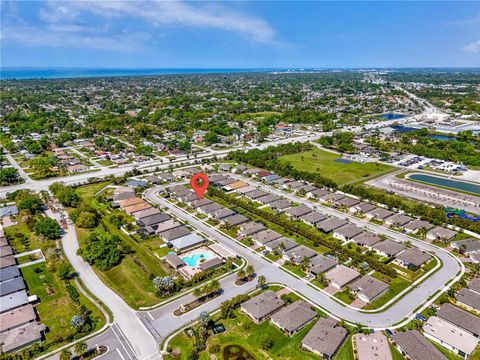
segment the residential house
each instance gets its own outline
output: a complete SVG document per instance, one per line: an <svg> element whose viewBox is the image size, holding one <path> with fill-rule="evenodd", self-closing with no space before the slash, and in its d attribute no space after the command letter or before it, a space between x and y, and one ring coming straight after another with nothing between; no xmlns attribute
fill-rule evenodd
<svg viewBox="0 0 480 360"><path fill-rule="evenodd" d="M169 244L179 251L183 251L200 245L204 243L205 239L202 237L194 233L190 233L190 234L177 238L173 240L169 241Z"/></svg>
<svg viewBox="0 0 480 360"><path fill-rule="evenodd" d="M336 229L341 227L347 224L348 223L346 220L335 217L332 217L325 220L324 220L317 224L317 228L326 233L329 233Z"/></svg>
<svg viewBox="0 0 480 360"><path fill-rule="evenodd" d="M454 249L455 249L459 252L468 256L473 253L478 252L480 251L480 241L476 239L472 238L468 238L470 239L461 240L453 242L449 245Z"/></svg>
<svg viewBox="0 0 480 360"><path fill-rule="evenodd" d="M395 257L402 252L405 251L406 247L405 245L389 239L382 241L375 244L372 247L376 252L382 256L384 256L390 258Z"/></svg>
<svg viewBox="0 0 480 360"><path fill-rule="evenodd" d="M228 224L231 226L238 226L251 220L248 219L248 218L240 214L234 214L236 215L232 215L221 220L221 222Z"/></svg>
<svg viewBox="0 0 480 360"><path fill-rule="evenodd" d="M303 328L309 323L317 317L317 313L311 309L311 305L304 301L299 300L285 307L273 315L271 318L272 323L283 331L290 336L297 332Z"/></svg>
<svg viewBox="0 0 480 360"><path fill-rule="evenodd" d="M438 226L429 230L426 235L426 238L430 240L438 241L447 242L453 239L457 234L458 233L454 231L440 226Z"/></svg>
<svg viewBox="0 0 480 360"><path fill-rule="evenodd" d="M271 252L271 253L276 252L282 253L283 254L293 249L299 245L293 240L289 238L284 237L280 237L265 244L265 250Z"/></svg>
<svg viewBox="0 0 480 360"><path fill-rule="evenodd" d="M416 233L420 230L424 229L426 232L434 226L430 223L426 221L418 219L415 219L409 223L404 226L404 231L408 234L412 233Z"/></svg>
<svg viewBox="0 0 480 360"><path fill-rule="evenodd" d="M436 342L459 355L460 356L465 359L473 352L477 345L478 339L469 333L436 316L431 316L423 326L424 336Z"/></svg>
<svg viewBox="0 0 480 360"><path fill-rule="evenodd" d="M397 256L394 262L401 266L412 270L416 270L431 259L431 255L427 253L416 248L408 248Z"/></svg>
<svg viewBox="0 0 480 360"><path fill-rule="evenodd" d="M343 265L339 265L329 271L325 274L325 278L329 281L331 285L338 289L342 289L342 288L360 277L361 275L357 270L347 267Z"/></svg>
<svg viewBox="0 0 480 360"><path fill-rule="evenodd" d="M455 296L456 302L462 306L470 310L478 312L480 311L480 294L477 293L471 290L466 288L463 288L459 290L459 291Z"/></svg>
<svg viewBox="0 0 480 360"><path fill-rule="evenodd" d="M349 210L350 213L355 214L364 214L373 210L377 207L376 206L372 204L365 202L362 201L352 206Z"/></svg>
<svg viewBox="0 0 480 360"><path fill-rule="evenodd" d="M306 214L299 217L301 221L309 225L314 226L318 226L316 225L327 218L325 215L324 215L314 211L311 212Z"/></svg>
<svg viewBox="0 0 480 360"><path fill-rule="evenodd" d="M161 232L158 233L159 237L163 239L163 240L167 242L171 242L173 240L190 234L191 233L186 226L183 225L178 227Z"/></svg>
<svg viewBox="0 0 480 360"><path fill-rule="evenodd" d="M330 318L328 319L321 318L317 322L302 340L301 344L302 348L320 356L322 358L328 360L332 359L347 337L347 331L342 327L337 324L336 320Z"/></svg>
<svg viewBox="0 0 480 360"><path fill-rule="evenodd" d="M379 331L367 334L358 333L353 335L356 353L357 353L358 360L392 360L392 357L388 340L386 336Z"/></svg>
<svg viewBox="0 0 480 360"><path fill-rule="evenodd" d="M284 199L280 199L280 200L275 201L268 204L273 210L278 211L278 212L286 209L292 206L292 205L288 200Z"/></svg>
<svg viewBox="0 0 480 360"><path fill-rule="evenodd" d="M477 338L480 338L480 318L460 308L449 303L446 303L438 310L436 315L444 320L466 331L471 334Z"/></svg>
<svg viewBox="0 0 480 360"><path fill-rule="evenodd" d="M365 275L360 278L349 285L349 288L356 293L359 299L366 302L371 302L379 297L383 295L388 291L389 287L386 283L376 279L369 275Z"/></svg>
<svg viewBox="0 0 480 360"><path fill-rule="evenodd" d="M373 219L374 220L378 220L383 221L394 214L394 212L383 208L376 208L372 210L365 214L366 218L369 220Z"/></svg>
<svg viewBox="0 0 480 360"><path fill-rule="evenodd" d="M300 245L283 254L283 258L288 261L298 264L301 264L307 259L309 262L311 258L315 257L318 253L314 250L303 245Z"/></svg>
<svg viewBox="0 0 480 360"><path fill-rule="evenodd" d="M261 224L263 223L249 221L241 225L240 224L239 231L240 235L247 237L259 232L265 229L265 225Z"/></svg>
<svg viewBox="0 0 480 360"><path fill-rule="evenodd" d="M337 261L331 258L325 256L321 254L318 254L318 255L310 259L310 264L309 273L315 276L317 276L323 273L332 269L338 265Z"/></svg>
<svg viewBox="0 0 480 360"><path fill-rule="evenodd" d="M278 298L275 292L268 290L260 294L241 304L241 311L251 318L257 324L268 318L282 308L284 304L283 300Z"/></svg>
<svg viewBox="0 0 480 360"><path fill-rule="evenodd" d="M256 233L251 236L251 237L256 244L260 246L264 246L267 243L274 240L282 237L283 236L279 233L273 230L268 229Z"/></svg>
<svg viewBox="0 0 480 360"><path fill-rule="evenodd" d="M368 249L372 249L373 245L374 245L381 241L381 237L378 235L372 232L368 231L363 231L363 232L354 237L353 236L353 241L358 245L363 247L367 247Z"/></svg>
<svg viewBox="0 0 480 360"><path fill-rule="evenodd" d="M304 215L306 215L312 212L312 209L309 207L305 205L301 205L299 206L290 208L287 210L285 212L286 215L294 220L298 219L299 218Z"/></svg>
<svg viewBox="0 0 480 360"><path fill-rule="evenodd" d="M389 226L393 226L399 228L403 227L405 225L413 220L413 218L404 214L398 213L395 214L385 219L385 225Z"/></svg>
<svg viewBox="0 0 480 360"><path fill-rule="evenodd" d="M347 224L339 228L336 228L333 232L333 237L342 241L342 242L346 242L351 240L356 236L362 233L363 231L362 229L353 224Z"/></svg>
<svg viewBox="0 0 480 360"><path fill-rule="evenodd" d="M408 356L409 359L414 360L447 360L447 358L417 330L409 330L404 332L396 332L391 336L397 347L404 356Z"/></svg>

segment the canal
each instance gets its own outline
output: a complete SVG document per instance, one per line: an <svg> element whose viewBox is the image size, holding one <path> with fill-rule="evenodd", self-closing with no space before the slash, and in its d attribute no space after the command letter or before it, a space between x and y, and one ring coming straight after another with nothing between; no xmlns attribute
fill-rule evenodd
<svg viewBox="0 0 480 360"><path fill-rule="evenodd" d="M410 179L433 185L449 188L454 190L458 190L468 192L480 196L480 185L472 183L440 177L435 176L431 175L414 173L415 174L409 174L406 176Z"/></svg>

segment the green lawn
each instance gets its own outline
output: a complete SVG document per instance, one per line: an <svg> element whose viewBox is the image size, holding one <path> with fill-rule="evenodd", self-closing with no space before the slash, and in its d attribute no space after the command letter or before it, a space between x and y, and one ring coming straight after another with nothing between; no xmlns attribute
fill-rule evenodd
<svg viewBox="0 0 480 360"><path fill-rule="evenodd" d="M390 342L389 344L390 350L392 357L393 360L405 360L405 358L400 352L397 348L395 348Z"/></svg>
<svg viewBox="0 0 480 360"><path fill-rule="evenodd" d="M72 317L79 314L78 307L68 295L65 284L57 275L49 270L44 262L21 269L22 275L28 287L30 295L38 295L40 302L35 307L41 322L48 328L45 345L49 349L64 342L63 339L71 341L74 333L70 323ZM105 322L103 315L100 310L79 292L80 296L80 304L85 305L91 312L91 316L94 326L91 331L101 328Z"/></svg>
<svg viewBox="0 0 480 360"><path fill-rule="evenodd" d="M258 325L252 322L249 318L237 311L235 311L236 318L217 321L224 325L227 330L223 333L216 335L211 334L207 344L207 351L204 351L199 354L199 359L209 359L208 350L214 345L218 344L222 350L226 345L238 345L244 348L257 359L290 359L301 360L318 359L318 356L305 352L300 349L300 342L313 325L313 322L299 332L291 337L286 335L268 321L265 321ZM170 349L181 349L181 356L176 359L190 359L192 352L192 340L183 332L173 338L169 345ZM267 338L273 342L273 347L269 350L263 350L261 345L262 341ZM216 358L222 358L219 352ZM166 359L174 359L167 356Z"/></svg>
<svg viewBox="0 0 480 360"><path fill-rule="evenodd" d="M297 154L283 156L279 158L289 162L296 168L300 170L319 173L323 176L330 178L340 185L360 180L366 180L376 176L382 173L387 173L395 168L388 165L373 163L366 163L362 164L357 162L353 162L346 164L335 160L342 157L340 155L317 149Z"/></svg>
<svg viewBox="0 0 480 360"><path fill-rule="evenodd" d="M347 304L351 304L354 300L355 299L350 298L347 292L345 291L342 291L338 292L333 296Z"/></svg>
<svg viewBox="0 0 480 360"><path fill-rule="evenodd" d="M352 339L352 338L350 334L342 346L334 357L334 360L354 360L353 346Z"/></svg>
<svg viewBox="0 0 480 360"><path fill-rule="evenodd" d="M411 284L410 282L403 278L399 277L392 279L383 274L375 271L372 275L373 277L378 279L389 284L389 290L382 296L371 303L362 308L366 310L379 308L385 304L397 295Z"/></svg>
<svg viewBox="0 0 480 360"><path fill-rule="evenodd" d="M463 358L444 347L437 343L433 341L429 340L448 360L463 360L461 359Z"/></svg>

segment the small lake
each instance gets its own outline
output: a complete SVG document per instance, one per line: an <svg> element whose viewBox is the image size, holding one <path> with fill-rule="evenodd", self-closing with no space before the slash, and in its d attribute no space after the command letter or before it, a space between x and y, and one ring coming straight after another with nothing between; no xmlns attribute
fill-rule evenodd
<svg viewBox="0 0 480 360"><path fill-rule="evenodd" d="M405 117L405 115L392 113L388 113L380 116L382 118L388 120L395 120L400 119Z"/></svg>
<svg viewBox="0 0 480 360"><path fill-rule="evenodd" d="M451 189L469 192L480 196L480 185L465 182L461 181L429 175L423 174L409 174L408 178L430 184L440 186L451 188Z"/></svg>
<svg viewBox="0 0 480 360"><path fill-rule="evenodd" d="M440 135L437 134L433 135L428 135L429 138L437 140L448 141L459 141L456 137L452 136L444 135Z"/></svg>

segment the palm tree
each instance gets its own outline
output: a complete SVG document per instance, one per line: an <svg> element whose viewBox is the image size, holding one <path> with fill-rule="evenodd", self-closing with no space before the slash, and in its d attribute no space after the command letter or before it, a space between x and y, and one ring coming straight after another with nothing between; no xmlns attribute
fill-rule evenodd
<svg viewBox="0 0 480 360"><path fill-rule="evenodd" d="M258 281L258 285L261 287L263 287L266 283L267 281L265 277L266 276L260 275L257 280Z"/></svg>
<svg viewBox="0 0 480 360"><path fill-rule="evenodd" d="M210 287L209 291L210 293L214 293L218 292L221 288L220 284L218 280L212 280L214 281L210 282Z"/></svg>
<svg viewBox="0 0 480 360"><path fill-rule="evenodd" d="M252 276L255 272L255 271L252 265L248 265L245 270L245 273L247 277L248 277Z"/></svg>
<svg viewBox="0 0 480 360"><path fill-rule="evenodd" d="M60 354L60 360L70 360L72 356L72 354L70 350L68 349L63 349Z"/></svg>
<svg viewBox="0 0 480 360"><path fill-rule="evenodd" d="M244 279L246 276L245 270L241 269L240 269L237 274L237 278L240 279Z"/></svg>
<svg viewBox="0 0 480 360"><path fill-rule="evenodd" d="M194 297L199 298L203 295L203 292L201 288L199 287L198 287L194 289L192 293Z"/></svg>
<svg viewBox="0 0 480 360"><path fill-rule="evenodd" d="M83 354L87 351L88 347L87 343L84 341L80 341L75 344L74 349L75 354L79 356Z"/></svg>

